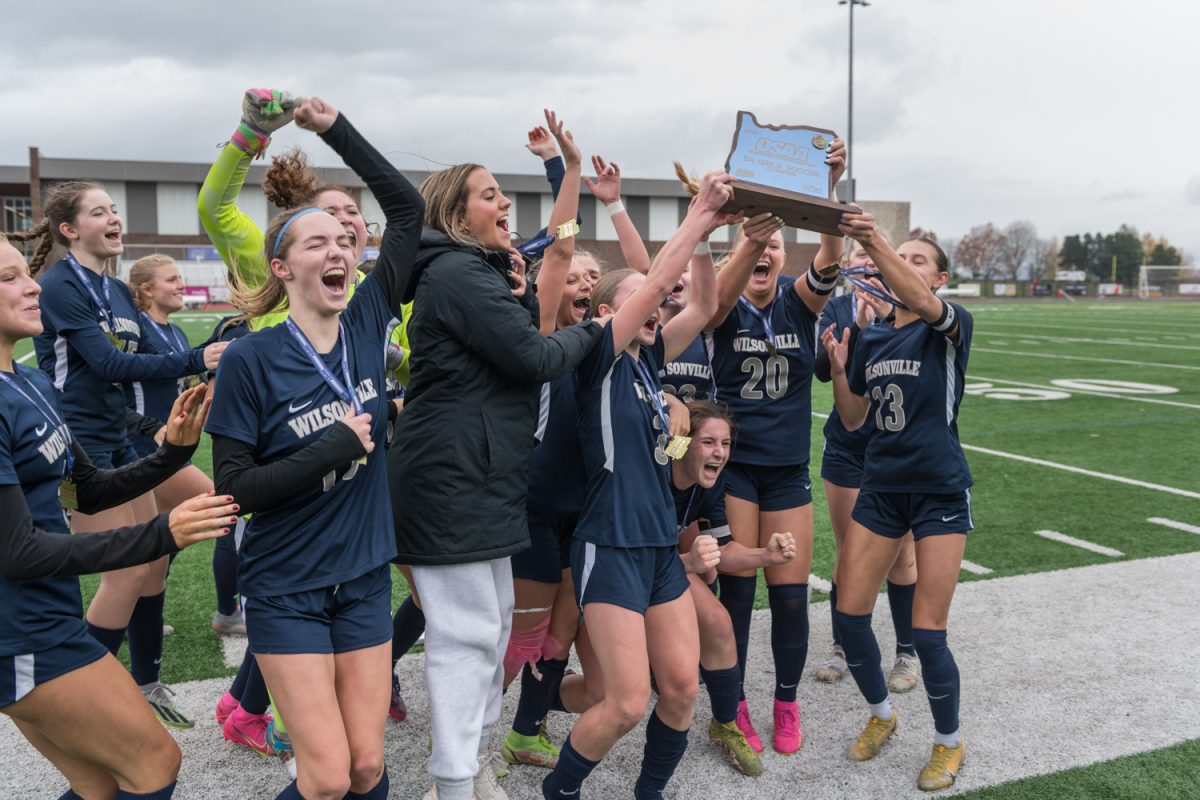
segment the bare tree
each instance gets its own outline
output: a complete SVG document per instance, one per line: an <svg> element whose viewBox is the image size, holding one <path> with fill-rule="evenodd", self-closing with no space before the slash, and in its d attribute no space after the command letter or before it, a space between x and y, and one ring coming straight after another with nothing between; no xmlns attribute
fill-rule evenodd
<svg viewBox="0 0 1200 800"><path fill-rule="evenodd" d="M1017 276L1030 259L1038 242L1036 228L1031 221L1020 220L1012 223L1003 230L1000 242L1001 253L1011 276Z"/></svg>
<svg viewBox="0 0 1200 800"><path fill-rule="evenodd" d="M1012 277L1005 260L1003 249L1003 234L990 222L983 225L975 226L959 240L954 252L954 258L959 267L969 270L974 277L985 280L1001 277Z"/></svg>

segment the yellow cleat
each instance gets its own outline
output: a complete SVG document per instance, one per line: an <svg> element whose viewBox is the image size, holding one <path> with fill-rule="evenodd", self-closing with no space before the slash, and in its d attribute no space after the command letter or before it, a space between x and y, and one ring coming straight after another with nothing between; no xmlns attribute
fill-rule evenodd
<svg viewBox="0 0 1200 800"><path fill-rule="evenodd" d="M939 744L934 744L931 756L920 772L918 786L922 791L936 791L948 788L954 784L960 767L964 759L965 749L964 743L961 739L957 747L952 748Z"/></svg>
<svg viewBox="0 0 1200 800"><path fill-rule="evenodd" d="M852 761L867 761L877 756L883 745L898 727L898 713L894 708L891 719L885 720L872 716L866 726L849 749L848 756Z"/></svg>
<svg viewBox="0 0 1200 800"><path fill-rule="evenodd" d="M734 721L724 724L718 723L715 719L710 721L708 732L710 740L726 754L734 768L743 774L752 777L759 777L763 771L763 766L758 755L748 744L744 735Z"/></svg>

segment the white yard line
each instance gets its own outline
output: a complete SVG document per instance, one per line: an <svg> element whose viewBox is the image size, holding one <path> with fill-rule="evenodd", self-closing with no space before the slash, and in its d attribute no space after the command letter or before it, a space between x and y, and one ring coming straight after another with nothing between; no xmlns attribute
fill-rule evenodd
<svg viewBox="0 0 1200 800"><path fill-rule="evenodd" d="M831 591L832 585L830 582L814 574L810 574L809 579L809 584L812 589L820 591L827 594Z"/></svg>
<svg viewBox="0 0 1200 800"><path fill-rule="evenodd" d="M990 332L995 328L1036 328L1040 330L1062 330L1079 331L1085 324L1073 325L1064 325L1048 324L1039 320L1007 317L1001 320L989 319L985 320L985 330L978 333ZM1163 336L1170 335L1188 338L1200 338L1200 333L1191 332L1184 326L1163 326L1152 327L1104 327L1104 333L1126 333ZM1085 321L1087 325L1104 324L1099 320L1092 319ZM1134 321L1123 319L1121 324L1128 324ZM1015 332L1010 335L1024 335Z"/></svg>
<svg viewBox="0 0 1200 800"><path fill-rule="evenodd" d="M978 575L986 575L991 574L994 570L965 559L963 559L961 563L961 570Z"/></svg>
<svg viewBox="0 0 1200 800"><path fill-rule="evenodd" d="M24 355L17 358L17 362L23 363L34 357L36 351L31 351Z"/></svg>
<svg viewBox="0 0 1200 800"><path fill-rule="evenodd" d="M973 345L971 351L1017 356L1054 359L1111 364L1116 364L1139 367L1188 370L1193 371L1200 371L1200 365L1169 364L1143 361L1113 359L1022 351L1004 350ZM994 344L1003 344L1004 342L997 340Z"/></svg>
<svg viewBox="0 0 1200 800"><path fill-rule="evenodd" d="M1200 718L1193 703L1178 700L1193 696L1200 653L1200 615L1179 598L1191 595L1200 566L1200 552L964 583L955 591L950 638L963 686L961 722L970 751L953 792L962 792L1169 746L1200 737ZM707 694L701 689L688 749L665 794L672 798L752 797L758 800L791 800L802 786L804 795L819 798L917 800L916 775L929 753L933 731L927 698L921 688L892 698L902 720L900 731L875 760L861 765L846 762L845 750L867 719L867 708L849 679L830 688L811 677L830 640L830 610L824 602L811 608L810 659L798 690L807 740L797 756L763 753L765 773L755 781L736 774L704 736L710 716ZM215 800L274 796L289 783L279 763L224 742L211 713L229 678L175 684L179 704L196 718L196 729L172 732L184 755L175 800ZM406 723L387 723L384 749L394 798L419 798L427 789L429 715L422 654L408 654L399 663L400 682L410 713ZM23 739L6 716L0 715L0 757L5 765L5 797L57 797L67 782ZM761 734L770 737L773 685L769 611L753 614L746 692ZM629 797L642 757L644 726L639 726L621 740L587 781L584 797ZM517 767L500 783L513 799L539 797L544 770ZM895 638L884 598L873 617L880 648L889 651ZM561 744L576 718L555 712L547 720L551 740ZM512 719L519 691L508 691L495 739L498 743ZM1130 653L1154 653L1140 669L1129 669Z"/></svg>
<svg viewBox="0 0 1200 800"><path fill-rule="evenodd" d="M1125 556L1123 552L1109 547L1050 530L1035 531L1035 535L1045 539L1073 546L1099 554L1117 558Z"/></svg>
<svg viewBox="0 0 1200 800"><path fill-rule="evenodd" d="M1066 392L1073 394L1082 394L1114 399L1185 408L1195 410L1200 410L1200 404L1187 403L1150 397L1143 397L1092 390L1086 390L1049 384L1033 383L981 376L972 373L970 377L974 380L996 383L1001 383L1024 387Z"/></svg>
<svg viewBox="0 0 1200 800"><path fill-rule="evenodd" d="M1200 526L1192 525L1165 518L1157 517L1147 518L1147 522L1154 524L1163 526L1185 532L1200 535Z"/></svg>

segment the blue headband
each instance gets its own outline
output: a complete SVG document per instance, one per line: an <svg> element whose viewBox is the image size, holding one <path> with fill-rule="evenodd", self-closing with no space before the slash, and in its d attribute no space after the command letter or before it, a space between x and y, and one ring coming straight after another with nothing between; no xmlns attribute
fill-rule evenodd
<svg viewBox="0 0 1200 800"><path fill-rule="evenodd" d="M323 209L312 207L308 207L298 211L289 218L280 229L274 244L271 257L273 259L277 257L277 252L285 232L291 224L299 218L307 214L317 212L325 213Z"/></svg>

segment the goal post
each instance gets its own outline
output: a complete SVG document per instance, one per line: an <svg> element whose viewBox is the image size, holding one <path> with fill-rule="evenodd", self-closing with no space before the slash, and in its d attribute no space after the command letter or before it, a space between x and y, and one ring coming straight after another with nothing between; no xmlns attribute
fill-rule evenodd
<svg viewBox="0 0 1200 800"><path fill-rule="evenodd" d="M1184 268L1177 265L1173 266L1165 265L1143 265L1139 268L1137 292L1138 299L1147 299L1151 298L1153 285L1150 281L1152 273L1161 273L1172 272L1178 274L1179 271ZM1161 289L1158 289L1159 296L1161 296Z"/></svg>

